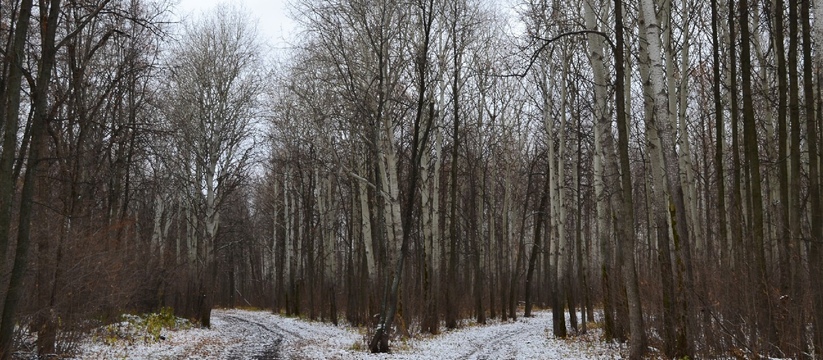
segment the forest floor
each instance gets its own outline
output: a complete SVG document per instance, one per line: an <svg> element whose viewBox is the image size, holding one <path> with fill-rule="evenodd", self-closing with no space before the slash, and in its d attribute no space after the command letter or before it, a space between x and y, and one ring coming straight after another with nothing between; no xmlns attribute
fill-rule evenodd
<svg viewBox="0 0 823 360"><path fill-rule="evenodd" d="M162 340L150 341L114 341L93 337L86 338L80 346L79 359L311 359L549 359L610 359L621 358L621 347L602 342L599 329L594 329L586 335L557 340L552 334L552 312L539 311L531 318L520 317L514 322L490 321L486 326L466 321L460 329L445 332L436 336L419 336L392 342L392 354L371 354L367 351L365 330L346 326L340 326L275 315L265 311L231 310L213 310L211 329L192 328L162 332Z"/></svg>

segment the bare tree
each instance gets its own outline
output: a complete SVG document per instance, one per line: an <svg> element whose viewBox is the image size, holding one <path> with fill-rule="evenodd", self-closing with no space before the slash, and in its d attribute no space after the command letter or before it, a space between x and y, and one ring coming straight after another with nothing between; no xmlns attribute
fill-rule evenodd
<svg viewBox="0 0 823 360"><path fill-rule="evenodd" d="M221 205L252 165L258 106L263 86L260 52L255 30L242 10L221 5L200 19L186 26L178 47L171 51L168 64L169 80L166 92L169 106L166 111L168 131L173 140L168 160L174 169L190 206L197 212L193 220L197 236L188 250L198 289L194 295L201 325L209 327L217 270L217 252L215 241L220 223Z"/></svg>

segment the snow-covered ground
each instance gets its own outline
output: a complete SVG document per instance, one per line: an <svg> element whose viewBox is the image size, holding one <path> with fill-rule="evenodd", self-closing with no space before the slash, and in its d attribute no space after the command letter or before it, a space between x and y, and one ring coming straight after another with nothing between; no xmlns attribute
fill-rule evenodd
<svg viewBox="0 0 823 360"><path fill-rule="evenodd" d="M556 340L551 333L551 312L537 312L533 318L520 318L515 322L494 322L484 326L470 324L457 330L445 332L437 336L422 336L392 343L393 354L371 354L367 352L366 335L359 329L279 316L263 311L229 310L213 310L211 330L194 328L163 333L164 340L153 342L140 341L134 342L119 341L106 345L104 339L90 339L81 346L80 359L114 359L118 358L139 359L612 359L621 357L619 349L613 345L605 344L595 335Z"/></svg>

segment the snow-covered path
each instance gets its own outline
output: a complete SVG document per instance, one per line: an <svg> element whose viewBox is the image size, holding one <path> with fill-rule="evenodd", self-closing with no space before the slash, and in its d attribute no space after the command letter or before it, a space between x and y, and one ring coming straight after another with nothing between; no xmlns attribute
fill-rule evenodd
<svg viewBox="0 0 823 360"><path fill-rule="evenodd" d="M609 359L620 358L620 353L616 348L596 340L594 336L564 339L555 339L551 334L552 321L550 312L539 311L531 318L519 318L514 322L492 322L484 326L471 325L457 330L445 332L439 336L410 340L405 346L401 345L394 354L383 357L387 359L444 359L467 360L496 359Z"/></svg>
<svg viewBox="0 0 823 360"><path fill-rule="evenodd" d="M393 354L369 354L364 343L367 337L358 329L273 315L264 311L226 310L213 310L212 329L194 329L169 332L165 341L147 344L123 344L111 347L93 341L83 346L81 359L95 359L125 358L134 359L452 359L456 360L483 359L609 359L620 358L620 351L592 337L556 339L551 335L551 312L537 312L533 318L520 318L515 322L494 322L484 326L473 324L435 336L422 336L392 343Z"/></svg>

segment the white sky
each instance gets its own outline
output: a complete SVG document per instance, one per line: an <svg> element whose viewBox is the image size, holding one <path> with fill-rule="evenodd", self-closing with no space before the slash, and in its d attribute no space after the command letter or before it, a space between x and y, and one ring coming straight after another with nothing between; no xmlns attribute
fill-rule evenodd
<svg viewBox="0 0 823 360"><path fill-rule="evenodd" d="M260 40L271 50L276 58L289 53L278 50L288 49L294 44L298 29L296 24L291 18L289 3L296 0L174 0L178 3L173 10L179 19L191 16L199 16L202 12L211 10L221 3L241 5L250 16L252 21L256 21ZM506 14L513 25L512 31L518 32L518 24L523 25L516 18L513 7L517 0L486 0L498 7L504 8Z"/></svg>
<svg viewBox="0 0 823 360"><path fill-rule="evenodd" d="M217 5L221 3L242 4L242 6L251 17L253 21L257 21L259 35L264 42L269 44L272 48L280 48L287 47L288 41L294 29L294 23L289 17L289 11L287 7L287 0L179 0L179 4L176 7L175 13L181 17L192 16L197 16L204 11L209 11Z"/></svg>

